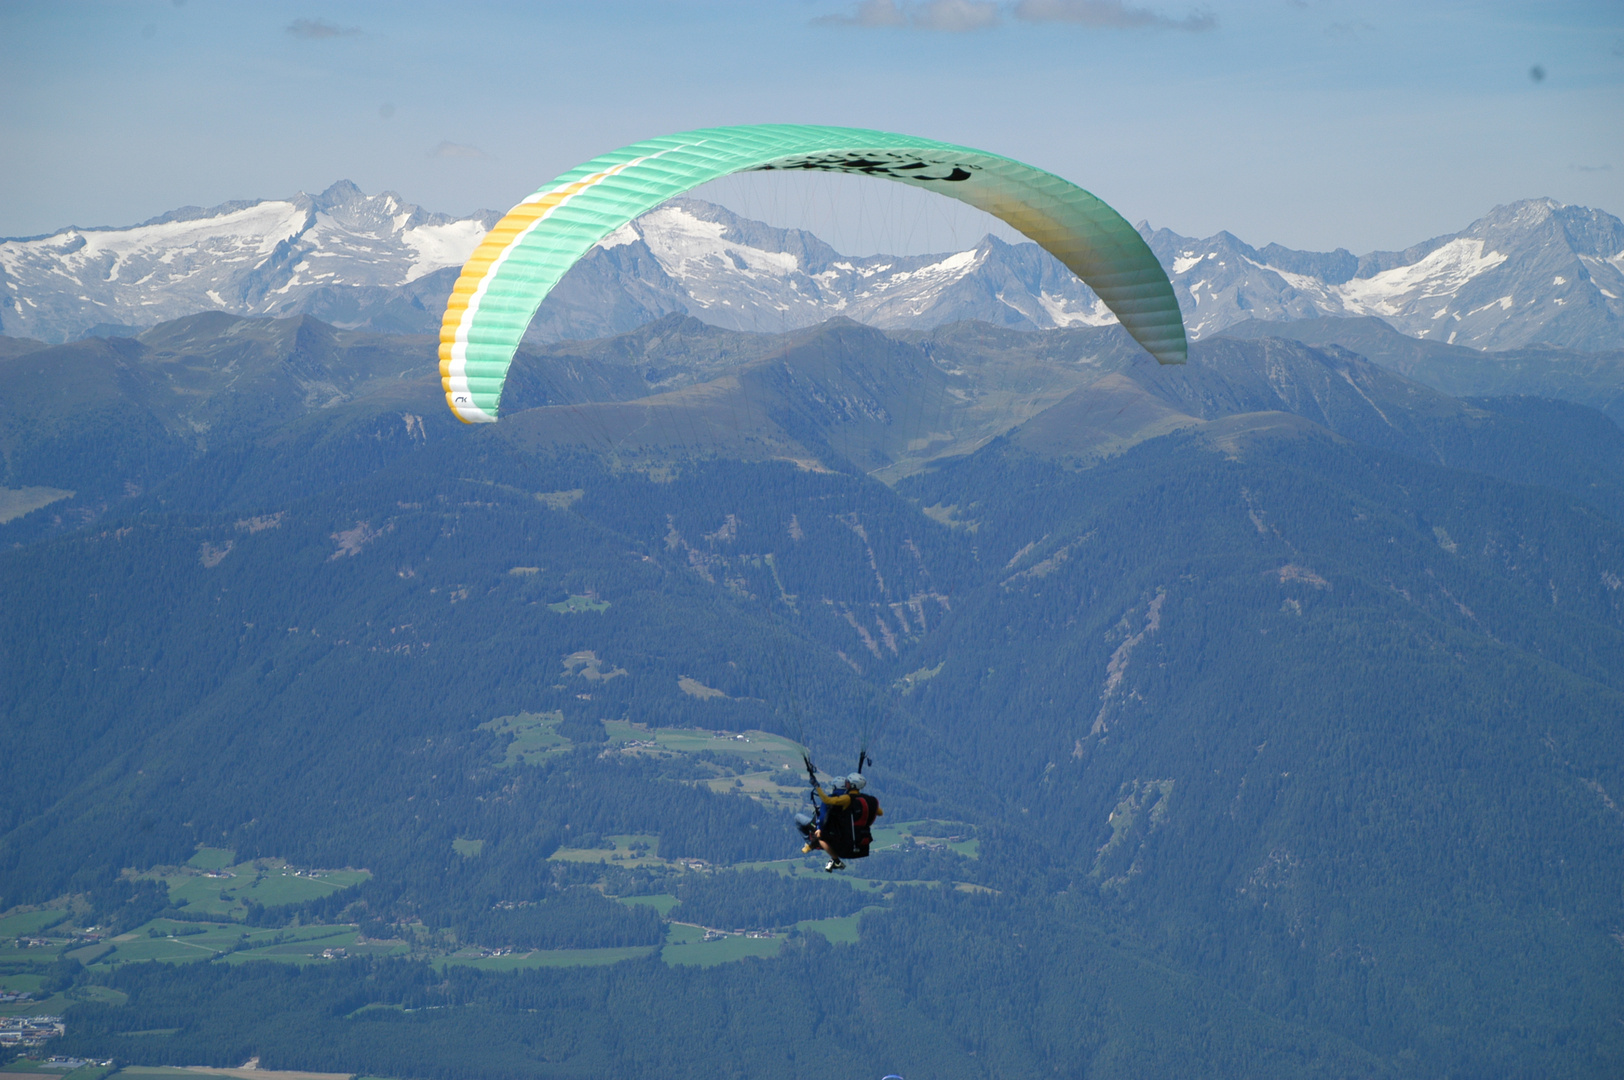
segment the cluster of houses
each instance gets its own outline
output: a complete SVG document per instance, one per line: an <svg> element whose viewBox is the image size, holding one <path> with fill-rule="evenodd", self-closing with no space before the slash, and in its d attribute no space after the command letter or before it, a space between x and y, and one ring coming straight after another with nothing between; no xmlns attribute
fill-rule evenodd
<svg viewBox="0 0 1624 1080"><path fill-rule="evenodd" d="M29 1017L0 1017L0 1047L33 1046L64 1034L65 1028L59 1016L33 1016Z"/></svg>
<svg viewBox="0 0 1624 1080"><path fill-rule="evenodd" d="M738 936L750 939L771 939L776 936L771 930L762 930L737 929L731 931L710 928L706 928L702 941L709 942L723 940L730 936Z"/></svg>
<svg viewBox="0 0 1624 1080"><path fill-rule="evenodd" d="M30 992L24 991L0 991L0 1005L14 1003L29 1000L32 996Z"/></svg>

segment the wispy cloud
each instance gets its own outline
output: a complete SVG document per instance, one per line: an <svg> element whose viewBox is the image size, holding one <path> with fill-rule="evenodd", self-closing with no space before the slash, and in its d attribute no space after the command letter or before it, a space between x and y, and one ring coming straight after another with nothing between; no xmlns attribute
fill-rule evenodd
<svg viewBox="0 0 1624 1080"><path fill-rule="evenodd" d="M1580 172L1609 172L1612 168L1611 164L1605 163L1596 165L1574 164L1570 164L1570 170Z"/></svg>
<svg viewBox="0 0 1624 1080"><path fill-rule="evenodd" d="M1328 25L1325 32L1327 36L1345 39L1363 39L1375 36L1378 32L1375 26L1365 20L1351 20L1353 21L1335 22Z"/></svg>
<svg viewBox="0 0 1624 1080"><path fill-rule="evenodd" d="M952 32L962 32L985 29L998 25L1002 17L1000 5L990 0L922 0L900 3L895 0L862 0L850 14L824 16L813 20L814 24L855 26L872 28L901 27Z"/></svg>
<svg viewBox="0 0 1624 1080"><path fill-rule="evenodd" d="M490 156L475 146L447 141L442 141L426 153L429 158L448 159L486 159Z"/></svg>
<svg viewBox="0 0 1624 1080"><path fill-rule="evenodd" d="M1195 12L1183 18L1174 18L1150 9L1134 6L1119 0L1019 0L1013 3L999 3L992 0L861 0L849 13L823 16L813 20L813 24L854 26L869 28L907 28L953 32L964 32L990 29L1001 24L1006 16L1032 23L1065 23L1099 29L1142 29L1204 31L1216 28L1218 19L1208 12Z"/></svg>
<svg viewBox="0 0 1624 1080"><path fill-rule="evenodd" d="M921 28L953 32L962 32L983 29L995 26L1002 20L999 5L983 0L928 0L910 6L909 17L912 24Z"/></svg>
<svg viewBox="0 0 1624 1080"><path fill-rule="evenodd" d="M1151 9L1131 5L1118 0L1020 0L1013 7L1015 18L1031 22L1063 22L1103 29L1132 29L1139 28L1183 30L1196 32L1213 30L1218 26L1216 17L1210 13L1198 11L1181 18L1173 18Z"/></svg>
<svg viewBox="0 0 1624 1080"><path fill-rule="evenodd" d="M322 20L301 18L295 20L285 28L289 35L302 40L316 40L359 35L362 31L357 27L342 27Z"/></svg>
<svg viewBox="0 0 1624 1080"><path fill-rule="evenodd" d="M909 23L903 9L893 0L862 0L850 15L826 15L812 19L813 25L847 25L873 28L905 26Z"/></svg>

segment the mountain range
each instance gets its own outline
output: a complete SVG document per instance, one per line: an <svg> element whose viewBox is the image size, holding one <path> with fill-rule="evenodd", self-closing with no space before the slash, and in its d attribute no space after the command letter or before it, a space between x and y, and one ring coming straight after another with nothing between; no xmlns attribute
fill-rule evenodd
<svg viewBox="0 0 1624 1080"><path fill-rule="evenodd" d="M1157 367L1115 326L1025 331L973 322L887 332L847 319L765 336L671 314L609 339L525 345L501 424L465 428L442 406L433 339L213 312L120 338L2 343L6 521L0 523L0 910L55 913L117 934L7 953L16 970L66 985L67 1052L130 1060L418 1076L714 1075L719 1057L761 1076L857 1072L884 1061L903 1075L1613 1076L1624 1049L1618 959L1624 669L1624 434L1595 408L1538 398L1451 396L1336 344L1234 334L1197 340L1185 367ZM806 734L819 761L844 765L875 721L873 790L919 837L855 865L850 886L802 864L779 782L742 758L653 752L654 739ZM255 897L260 867L365 867L371 877L321 900L231 911L180 892L212 881L178 868L192 858L238 859L232 890ZM774 931L753 960L686 966L691 925L737 927ZM311 955L310 933L338 934L394 959ZM1408 339L1377 321L1338 319L1396 356ZM807 1004L805 986L858 985L861 995Z"/></svg>
<svg viewBox="0 0 1624 1080"><path fill-rule="evenodd" d="M1624 810L1624 349L1616 334L1619 222L1596 212L1528 201L1403 253L1305 253L1144 231L1174 277L1193 335L1188 365L1160 367L1037 247L992 240L949 256L845 258L807 233L771 228L690 199L667 204L605 239L555 290L514 359L498 425L461 426L444 407L437 362L438 305L493 214L452 219L338 184L319 196L180 212L129 230L75 230L1 245L0 434L0 846L0 989L51 997L3 1007L64 1014L59 1051L104 1060L455 1080L774 1075L1358 1077L1615 1077L1624 1058ZM833 875L800 855L801 746L830 773L864 749L885 814L874 854Z"/></svg>
<svg viewBox="0 0 1624 1080"><path fill-rule="evenodd" d="M258 317L309 313L337 326L393 332L433 332L460 265L500 214L486 211L460 218L428 212L391 193L368 196L346 181L319 194L178 210L130 228L66 228L48 236L0 241L0 331L57 343L89 334L126 334L205 309ZM780 333L840 316L884 329L927 328L972 319L1020 330L1107 325L1115 321L1090 290L1033 243L1010 245L990 236L972 249L939 255L847 257L805 231L771 227L697 200L678 198L608 236L563 279L539 311L530 333L532 340L589 339L624 332L666 314L685 313L729 329ZM1541 344L1591 351L1624 348L1624 222L1601 211L1536 199L1498 207L1459 233L1436 237L1398 252L1303 252L1272 244L1255 249L1226 232L1201 240L1144 225L1140 229L1170 274L1192 338L1207 337L1239 322L1358 316L1378 317L1404 334L1429 341L1495 350Z"/></svg>

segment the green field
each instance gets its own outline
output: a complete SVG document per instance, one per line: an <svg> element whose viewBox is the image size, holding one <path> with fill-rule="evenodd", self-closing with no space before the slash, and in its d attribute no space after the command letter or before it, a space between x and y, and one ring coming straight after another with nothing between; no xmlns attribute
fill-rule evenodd
<svg viewBox="0 0 1624 1080"><path fill-rule="evenodd" d="M856 944L859 939L859 922L864 914L882 909L876 906L869 906L849 916L800 921L795 927L803 933L818 933L832 943L841 944Z"/></svg>
<svg viewBox="0 0 1624 1080"><path fill-rule="evenodd" d="M69 1071L64 1075L63 1080L100 1080L119 1071L116 1065L109 1066L87 1065Z"/></svg>
<svg viewBox="0 0 1624 1080"><path fill-rule="evenodd" d="M539 950L502 956L470 957L449 957L436 962L436 967L442 970L448 966L463 966L489 971L511 971L535 968L593 966L617 963L626 960L643 958L652 954L658 946L628 946L604 948Z"/></svg>
<svg viewBox="0 0 1624 1080"><path fill-rule="evenodd" d="M262 860L258 862L226 866L175 868L162 868L143 876L163 880L168 884L171 903L180 906L182 901L189 912L240 920L249 900L266 907L298 903L319 898L369 879L370 873L364 870L310 870L288 866L277 860ZM203 849L192 860L219 861L219 855L231 856L222 849Z"/></svg>
<svg viewBox="0 0 1624 1080"><path fill-rule="evenodd" d="M0 1016L60 1015L63 1011L73 1005L86 1002L104 1002L117 1005L127 1002L127 995L120 991L101 986L89 985L71 989L65 993L57 994L43 1000L23 1002L0 1006Z"/></svg>
<svg viewBox="0 0 1624 1080"><path fill-rule="evenodd" d="M31 935L62 920L69 912L65 909L49 909L36 911L17 913L0 918L0 938L5 938Z"/></svg>
<svg viewBox="0 0 1624 1080"><path fill-rule="evenodd" d="M572 744L570 740L557 733L556 727L563 719L563 713L555 710L547 713L524 713L496 718L479 725L480 729L513 737L507 748L503 765L537 764L544 755L569 749Z"/></svg>
<svg viewBox="0 0 1624 1080"><path fill-rule="evenodd" d="M710 753L725 758L741 759L749 771L738 773L727 770L703 783L717 793L736 792L786 809L806 799L800 747L790 739L761 731L731 732L681 728L652 728L622 720L604 720L610 750L626 754L645 755ZM789 787L777 783L780 778L794 778Z"/></svg>
<svg viewBox="0 0 1624 1080"><path fill-rule="evenodd" d="M217 1071L199 1071L199 1067L157 1066L145 1066L129 1065L118 1070L117 1075L128 1080L176 1080L181 1077L190 1080L225 1080L258 1077L264 1080L305 1080L318 1077L336 1080L349 1080L351 1074L341 1073L327 1073L250 1069L224 1069ZM156 1035L172 1035L181 1029L156 1029L150 1033Z"/></svg>
<svg viewBox="0 0 1624 1080"><path fill-rule="evenodd" d="M153 961L165 963L185 963L208 960L235 947L245 935L241 926L211 923L187 923L165 919L159 919L110 940L112 950L98 957L91 966L103 971L119 964Z"/></svg>
<svg viewBox="0 0 1624 1080"><path fill-rule="evenodd" d="M0 487L0 525L62 499L71 497L76 493L68 490L39 486L28 486L15 489Z"/></svg>
<svg viewBox="0 0 1624 1080"><path fill-rule="evenodd" d="M707 750L717 754L734 756L773 769L802 769L801 749L795 742L782 736L755 730L740 732L718 732L705 729L653 728L622 720L605 720L604 724L611 748L625 748L625 744L654 742L654 746L635 749L681 753L696 753Z"/></svg>
<svg viewBox="0 0 1624 1080"><path fill-rule="evenodd" d="M340 947L349 955L390 955L411 951L404 942L358 943L358 929L354 924L321 925L250 930L239 924L215 923L191 923L159 918L134 931L92 948L106 949L87 966L103 972L121 964L142 962L185 963L217 959L233 965L258 960L298 964L325 962L322 951Z"/></svg>
<svg viewBox="0 0 1624 1080"><path fill-rule="evenodd" d="M658 837L652 834L621 834L604 838L613 843L613 848L560 848L549 857L554 860L566 862L595 863L608 863L624 867L665 866L677 865L657 857Z"/></svg>
<svg viewBox="0 0 1624 1080"><path fill-rule="evenodd" d="M912 843L927 847L941 847L968 858L979 858L979 841L968 834L974 830L968 824L956 827L958 823L936 821L884 822L873 827L872 851Z"/></svg>
<svg viewBox="0 0 1624 1080"><path fill-rule="evenodd" d="M358 929L353 925L317 925L258 931L247 936L247 946L222 958L225 963L236 964L259 960L301 965L331 961L321 955L326 949L344 949L349 956L369 955L376 956L408 953L411 948L403 942L358 943Z"/></svg>
<svg viewBox="0 0 1624 1080"><path fill-rule="evenodd" d="M197 869L206 870L220 870L234 865L236 852L230 849L202 847L188 860L187 865Z"/></svg>
<svg viewBox="0 0 1624 1080"><path fill-rule="evenodd" d="M6 974L0 976L0 991L11 992L35 992L45 983L45 976L40 974Z"/></svg>
<svg viewBox="0 0 1624 1080"><path fill-rule="evenodd" d="M623 904L630 905L646 905L654 908L663 920L679 902L676 896L663 894L659 894L619 897L618 901Z"/></svg>
<svg viewBox="0 0 1624 1080"><path fill-rule="evenodd" d="M99 942L69 950L65 954L68 958L85 965L91 964L113 950L114 946L106 942Z"/></svg>
<svg viewBox="0 0 1624 1080"><path fill-rule="evenodd" d="M667 934L667 943L661 950L661 958L667 965L708 967L752 957L775 957L782 948L784 939L776 935L764 938L752 938L730 933L716 940L704 941L705 929L684 924L669 924Z"/></svg>
<svg viewBox="0 0 1624 1080"><path fill-rule="evenodd" d="M0 964L48 964L56 959L60 950L60 945L47 947L33 948L18 948L8 947L0 948Z"/></svg>
<svg viewBox="0 0 1624 1080"><path fill-rule="evenodd" d="M24 1058L16 1060L5 1066L0 1066L0 1073L60 1072L64 1073L70 1070L60 1066L48 1065L43 1060L32 1060Z"/></svg>
<svg viewBox="0 0 1624 1080"><path fill-rule="evenodd" d="M67 1066L49 1064L43 1060L34 1060L22 1058L0 1067L0 1073L53 1073L64 1078L77 1070Z"/></svg>
<svg viewBox="0 0 1624 1080"><path fill-rule="evenodd" d="M49 1075L62 1080L99 1080L117 1071L116 1067L90 1064L74 1068L50 1064L44 1061L21 1059L0 1069L0 1073L32 1073Z"/></svg>

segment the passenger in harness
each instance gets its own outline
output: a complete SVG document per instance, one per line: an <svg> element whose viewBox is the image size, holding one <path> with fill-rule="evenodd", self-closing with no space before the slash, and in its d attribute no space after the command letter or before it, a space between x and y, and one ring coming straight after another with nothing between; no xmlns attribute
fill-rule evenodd
<svg viewBox="0 0 1624 1080"><path fill-rule="evenodd" d="M861 773L853 773L835 785L834 794L827 795L814 781L812 790L819 805L816 816L799 814L796 823L808 840L802 852L809 853L817 847L823 850L831 857L825 872L844 868L843 858L867 858L872 839L871 824L884 813L875 797L862 793L867 782Z"/></svg>

